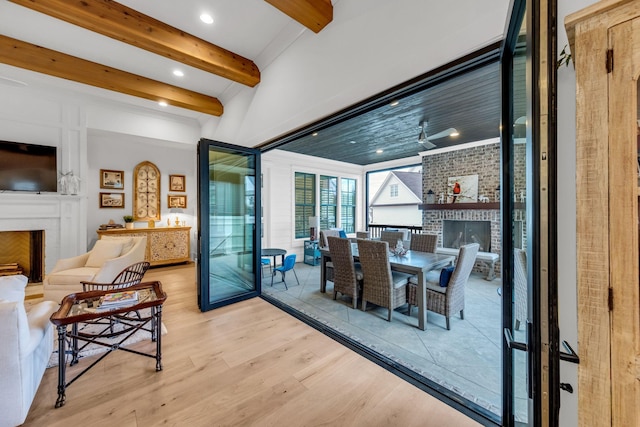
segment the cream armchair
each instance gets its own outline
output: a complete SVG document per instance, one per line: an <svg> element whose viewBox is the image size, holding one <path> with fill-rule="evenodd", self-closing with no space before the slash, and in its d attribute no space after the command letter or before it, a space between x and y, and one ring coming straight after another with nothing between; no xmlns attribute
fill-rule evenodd
<svg viewBox="0 0 640 427"><path fill-rule="evenodd" d="M50 273L45 276L43 284L44 299L59 303L65 296L75 292L81 292L83 288L81 282L111 283L120 272L130 265L144 261L146 248L146 236L128 237L121 237L103 236L94 246L92 250L85 254L70 258L59 260Z"/></svg>
<svg viewBox="0 0 640 427"><path fill-rule="evenodd" d="M0 276L0 341L2 345L0 349L0 416L0 427L11 427L23 424L39 386L53 349L53 326L49 320L51 314L57 310L58 305L50 300L36 304L26 313L24 305L24 289L27 283L27 277L20 275L18 276Z"/></svg>

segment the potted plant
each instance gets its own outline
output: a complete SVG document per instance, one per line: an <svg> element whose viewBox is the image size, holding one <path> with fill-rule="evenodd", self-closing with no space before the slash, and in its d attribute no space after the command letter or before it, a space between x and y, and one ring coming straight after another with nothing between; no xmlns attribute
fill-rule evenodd
<svg viewBox="0 0 640 427"><path fill-rule="evenodd" d="M134 222L133 224L134 219L133 216L129 215L125 215L124 214L123 219L125 223L125 227L128 229L133 229L134 227Z"/></svg>

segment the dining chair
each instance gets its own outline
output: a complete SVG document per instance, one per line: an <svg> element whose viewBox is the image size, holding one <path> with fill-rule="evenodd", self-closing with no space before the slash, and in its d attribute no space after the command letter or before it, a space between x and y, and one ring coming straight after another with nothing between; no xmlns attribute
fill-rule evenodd
<svg viewBox="0 0 640 427"><path fill-rule="evenodd" d="M339 230L332 230L328 229L326 230L321 230L319 234L320 238L319 242L319 246L323 248L328 248L329 246L328 237L332 236L333 237L339 237ZM326 280L333 282L334 278L334 270L332 261L327 261L325 271Z"/></svg>
<svg viewBox="0 0 640 427"><path fill-rule="evenodd" d="M369 239L370 237L370 232L368 231L357 231L356 234L356 238L361 239Z"/></svg>
<svg viewBox="0 0 640 427"><path fill-rule="evenodd" d="M396 247L398 240L403 241L404 233L400 231L392 231L382 230L380 237L380 241L384 241L388 243L389 248L392 249Z"/></svg>
<svg viewBox="0 0 640 427"><path fill-rule="evenodd" d="M389 244L385 241L381 241L358 239L357 242L360 262L363 273L362 311L366 311L367 301L388 309L388 321L392 320L392 313L394 309L403 305L406 303L406 288L410 275L408 274L392 271L389 260Z"/></svg>
<svg viewBox="0 0 640 427"><path fill-rule="evenodd" d="M269 269L270 273L274 273L272 271L271 264L271 260L268 258L261 258L261 275L264 279L264 268L266 265Z"/></svg>
<svg viewBox="0 0 640 427"><path fill-rule="evenodd" d="M435 234L412 234L410 242L410 250L425 252L435 253L438 236Z"/></svg>
<svg viewBox="0 0 640 427"><path fill-rule="evenodd" d="M465 287L471 272L475 263L476 256L479 249L479 244L475 243L461 246L455 267L445 287L441 285L438 274L427 274L425 279L426 293L426 309L443 315L446 319L446 329L450 331L450 318L452 314L459 312L461 319L464 319L465 297ZM418 306L418 285L413 283L409 283L407 290L408 313L410 316L412 306Z"/></svg>
<svg viewBox="0 0 640 427"><path fill-rule="evenodd" d="M334 285L333 299L336 300L338 293L352 297L353 303L353 309L357 308L357 302L362 290L363 277L362 270L356 267L353 257L351 243L350 239L328 236L330 255L333 263L334 277L333 281Z"/></svg>
<svg viewBox="0 0 640 427"><path fill-rule="evenodd" d="M296 261L296 254L291 254L286 256L283 265L273 268L273 272L271 280L271 286L273 286L273 279L276 272L280 272L282 276L282 281L285 285L285 289L288 289L285 279L286 273L288 271L293 271L295 277L299 286L299 281L296 273L294 268Z"/></svg>

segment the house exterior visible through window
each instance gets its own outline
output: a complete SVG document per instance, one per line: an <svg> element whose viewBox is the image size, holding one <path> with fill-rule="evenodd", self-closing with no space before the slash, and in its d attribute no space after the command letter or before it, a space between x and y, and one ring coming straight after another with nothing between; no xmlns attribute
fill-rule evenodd
<svg viewBox="0 0 640 427"><path fill-rule="evenodd" d="M342 178L341 177L340 194L341 211L340 209L341 226L346 233L355 233L356 199L356 179Z"/></svg>
<svg viewBox="0 0 640 427"><path fill-rule="evenodd" d="M314 216L316 211L315 186L316 175L307 173L295 172L295 238L301 238L310 237L309 217Z"/></svg>
<svg viewBox="0 0 640 427"><path fill-rule="evenodd" d="M390 197L398 197L398 184L392 184L389 186L390 190Z"/></svg>
<svg viewBox="0 0 640 427"><path fill-rule="evenodd" d="M323 230L337 227L336 226L337 216L337 205L338 201L337 186L337 177L334 177L321 175L320 178L320 229Z"/></svg>

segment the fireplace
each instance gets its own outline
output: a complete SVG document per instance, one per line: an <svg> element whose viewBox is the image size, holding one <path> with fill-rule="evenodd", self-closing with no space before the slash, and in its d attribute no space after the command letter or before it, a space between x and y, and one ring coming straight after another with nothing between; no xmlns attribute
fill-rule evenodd
<svg viewBox="0 0 640 427"><path fill-rule="evenodd" d="M484 252L491 252L491 221L485 221L451 220L443 220L443 247L457 249L466 244L477 243L480 245L479 251Z"/></svg>
<svg viewBox="0 0 640 427"><path fill-rule="evenodd" d="M42 282L44 273L44 230L29 230L27 231L6 231L0 232L0 275L17 274L22 274L28 277L29 282Z"/></svg>

